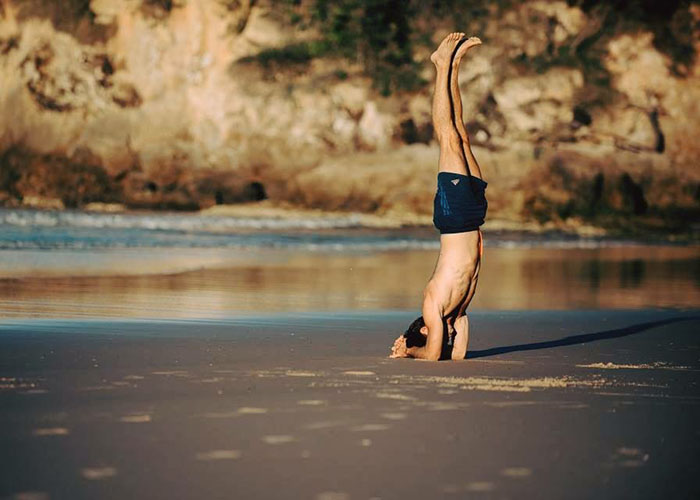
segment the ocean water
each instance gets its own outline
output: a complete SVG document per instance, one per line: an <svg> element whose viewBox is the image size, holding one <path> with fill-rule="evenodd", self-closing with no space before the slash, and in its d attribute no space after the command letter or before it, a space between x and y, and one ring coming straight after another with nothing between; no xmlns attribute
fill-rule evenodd
<svg viewBox="0 0 700 500"><path fill-rule="evenodd" d="M0 317L77 317L218 318L253 312L389 310L418 311L423 289L434 267L440 242L433 228L374 229L361 226L359 217L259 218L225 217L175 213L100 214L71 211L4 210L0 210ZM700 306L700 246L660 245L603 238L584 238L561 234L494 233L485 229L485 255L473 308L496 310L533 309L588 309L695 308Z"/></svg>
<svg viewBox="0 0 700 500"><path fill-rule="evenodd" d="M210 216L184 213L146 213L116 214L73 211L45 211L21 209L0 209L0 250L106 249L127 248L268 248L316 250L325 251L417 249L439 249L438 235L433 228L396 229L375 229L362 226L360 217L356 215L297 218L265 218ZM491 234L490 245L497 247L594 248L639 245L639 242L600 237L585 238L563 233L550 233L543 235L510 232L506 234Z"/></svg>
<svg viewBox="0 0 700 500"><path fill-rule="evenodd" d="M148 248L290 248L311 250L354 249L428 248L436 246L435 238L426 231L410 233L393 231L369 230L361 227L358 216L294 218L289 219L209 216L171 213L117 214L89 213L77 211L0 210L0 249L17 250Z"/></svg>

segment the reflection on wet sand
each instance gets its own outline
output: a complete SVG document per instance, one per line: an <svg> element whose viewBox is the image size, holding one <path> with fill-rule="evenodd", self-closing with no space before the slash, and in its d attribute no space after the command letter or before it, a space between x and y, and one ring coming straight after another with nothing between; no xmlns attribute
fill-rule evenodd
<svg viewBox="0 0 700 500"><path fill-rule="evenodd" d="M0 279L0 314L7 317L115 316L120 317L216 317L229 316L238 312L377 309L418 309L423 288L432 271L436 256L435 250L421 250L368 253L314 253L250 250L232 250L228 257L217 256L216 266L174 274L141 274L148 271L134 266L135 259L122 261L124 276L33 277ZM626 246L594 249L498 248L487 249L479 287L472 307L482 309L560 309L585 308L696 307L700 302L700 253L697 247L654 247ZM183 262L175 249L159 260ZM119 263L112 260L110 270L119 269Z"/></svg>

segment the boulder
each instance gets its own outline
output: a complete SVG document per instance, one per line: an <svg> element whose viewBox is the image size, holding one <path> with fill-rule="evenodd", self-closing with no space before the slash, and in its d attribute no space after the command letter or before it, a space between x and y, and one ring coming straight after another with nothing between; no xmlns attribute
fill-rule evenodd
<svg viewBox="0 0 700 500"><path fill-rule="evenodd" d="M650 114L642 109L632 106L626 107L612 107L596 114L591 127L593 133L613 138L614 142L620 147L633 150L655 151L659 138L650 118Z"/></svg>
<svg viewBox="0 0 700 500"><path fill-rule="evenodd" d="M646 109L652 107L655 103L656 96L668 93L675 83L669 72L670 60L655 49L652 44L654 34L646 32L632 34L625 34L617 37L608 44L608 53L604 60L605 66L613 76L613 87L626 96L631 104Z"/></svg>
<svg viewBox="0 0 700 500"><path fill-rule="evenodd" d="M390 143L392 138L394 126L394 118L387 114L380 112L375 101L368 101L365 105L363 111L362 116L358 124L358 137L361 145L368 150L378 150L385 149Z"/></svg>
<svg viewBox="0 0 700 500"><path fill-rule="evenodd" d="M573 101L576 91L583 86L583 75L579 70L567 68L554 68L541 75L526 76L510 79L505 81L494 89L493 95L499 110L505 118L507 127L519 132L550 131L560 126L570 124L573 118Z"/></svg>
<svg viewBox="0 0 700 500"><path fill-rule="evenodd" d="M369 96L368 82L364 80L353 80L353 82L342 82L335 85L330 88L329 92L335 105L345 110L351 117L356 118L360 117L364 109Z"/></svg>
<svg viewBox="0 0 700 500"><path fill-rule="evenodd" d="M554 24L552 32L552 39L556 44L560 44L569 38L578 35L584 28L588 21L587 17L580 8L568 5L567 2L561 1L546 2L542 1L537 1L528 5L530 10L546 15Z"/></svg>
<svg viewBox="0 0 700 500"><path fill-rule="evenodd" d="M587 16L577 7L570 6L564 1L546 2L542 1L516 3L513 7L504 11L499 19L489 23L486 28L486 38L490 40L497 40L505 55L509 58L524 55L530 59L546 52L552 47L557 47L572 39L584 29L588 22Z"/></svg>

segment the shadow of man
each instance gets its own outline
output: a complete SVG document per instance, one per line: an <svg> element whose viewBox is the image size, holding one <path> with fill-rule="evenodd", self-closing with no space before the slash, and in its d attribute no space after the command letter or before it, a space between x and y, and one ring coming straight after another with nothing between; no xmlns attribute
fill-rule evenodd
<svg viewBox="0 0 700 500"><path fill-rule="evenodd" d="M676 317L642 323L622 328L593 333L574 335L555 340L536 342L525 344L518 344L507 346L496 347L480 350L468 351L465 359L473 359L520 351L527 351L574 345L597 341L623 337L643 332L653 328L683 321L688 321L700 319L700 316L684 317Z"/></svg>

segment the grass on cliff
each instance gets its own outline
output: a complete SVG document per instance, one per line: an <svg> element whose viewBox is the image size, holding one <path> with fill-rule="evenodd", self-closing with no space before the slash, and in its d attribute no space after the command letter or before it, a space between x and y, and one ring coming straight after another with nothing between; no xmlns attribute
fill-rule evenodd
<svg viewBox="0 0 700 500"><path fill-rule="evenodd" d="M315 58L333 55L361 65L380 93L386 95L399 91L417 90L427 85L420 75L421 66L415 59L416 47L432 45L432 35L436 27L482 32L488 20L522 4L513 0L446 0L426 2L421 0L278 0L277 6L286 10L290 24L300 27L317 29L322 36L318 41L296 43L282 48L265 50L254 58L265 67L306 64ZM605 101L607 96L604 90L609 86L609 76L601 61L607 41L620 32L648 30L654 33L654 46L672 59L674 72L683 76L696 57L693 42L698 27L689 11L691 0L568 0L567 4L581 8L598 28L584 37L560 46L552 45L543 53L531 58L521 55L513 60L541 72L553 66L567 66L581 69L589 86L588 101ZM65 0L59 3L48 0L24 0L20 5L23 16L37 15L51 18L56 28L71 31L84 20L93 21L89 0ZM185 0L141 0L142 10L156 17L165 17Z"/></svg>
<svg viewBox="0 0 700 500"><path fill-rule="evenodd" d="M622 33L648 30L654 34L653 43L656 49L670 57L672 65L671 70L677 75L683 75L692 64L696 55L693 43L693 36L698 27L689 12L690 1L684 0L667 0L662 2L654 0L569 0L569 4L581 8L589 18L589 26L595 27L584 37L573 39L562 45L549 44L545 51L532 57L521 54L513 59L514 64L542 73L553 67L562 66L580 69L585 78L585 88L579 95L578 105L585 106L603 105L609 103L615 95L611 88L611 76L603 63L609 40Z"/></svg>
<svg viewBox="0 0 700 500"><path fill-rule="evenodd" d="M376 89L385 96L397 91L421 89L427 83L420 76L420 66L415 59L415 48L433 46L432 35L437 26L481 32L490 18L521 4L512 0L445 0L438 2L426 2L419 0L314 0L307 2L296 0L283 0L291 23L303 29L313 27L320 32L322 39L264 51L256 58L263 66L307 63L315 57L338 56L362 65L366 74L372 78ZM618 33L642 30L654 32L654 45L672 59L674 72L681 75L694 61L693 35L697 27L688 11L690 4L689 0L569 0L567 4L579 7L588 15L591 25L598 27L580 39L573 39L558 47L552 43L545 52L529 58L523 54L512 61L541 73L554 66L566 66L582 69L588 87L582 100L594 104L604 103L610 99L610 76L602 62L607 42Z"/></svg>
<svg viewBox="0 0 700 500"><path fill-rule="evenodd" d="M693 42L694 34L700 27L689 11L692 1L685 0L569 0L569 4L578 6L588 15L594 18L603 18L599 37L609 37L621 32L634 32L643 29L654 33L653 45L661 52L669 56L673 64L672 70L681 75L694 61L696 55Z"/></svg>

